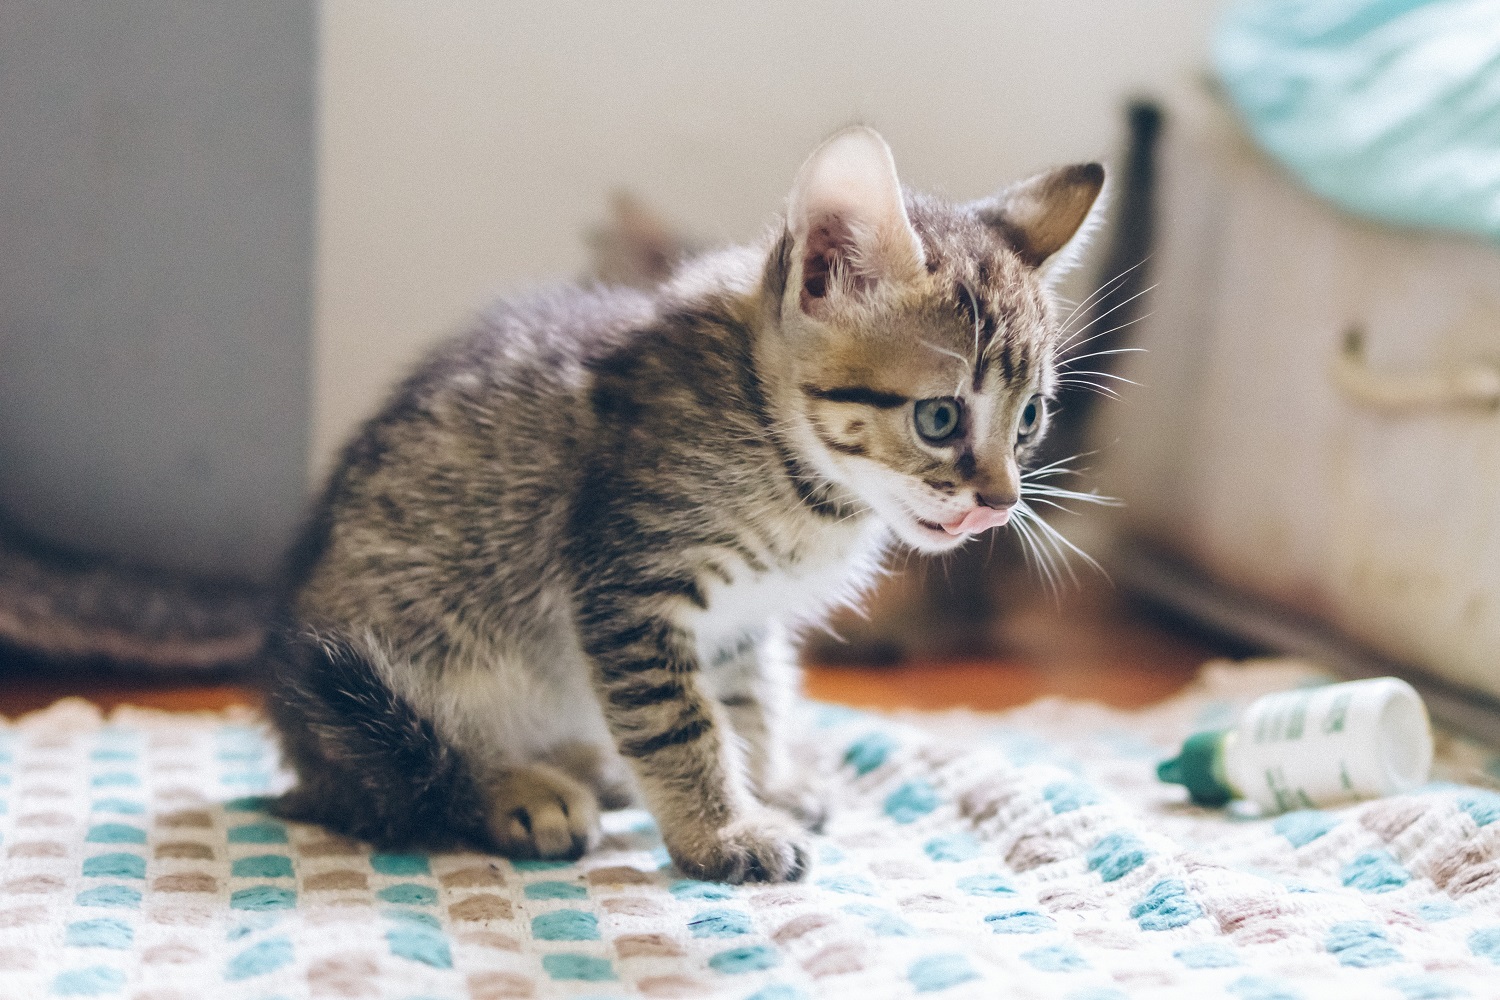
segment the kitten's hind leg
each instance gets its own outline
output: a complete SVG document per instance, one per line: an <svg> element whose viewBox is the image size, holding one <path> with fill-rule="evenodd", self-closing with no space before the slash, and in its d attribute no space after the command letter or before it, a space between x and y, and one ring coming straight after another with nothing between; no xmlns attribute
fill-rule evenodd
<svg viewBox="0 0 1500 1000"><path fill-rule="evenodd" d="M272 805L273 811L285 818L327 825L336 831L386 849L486 844L486 798L462 755L440 738L434 727L385 685L357 641L341 636L276 633L267 652L272 684L266 699L267 710L278 727L285 759L298 773L298 786Z"/></svg>
<svg viewBox="0 0 1500 1000"><path fill-rule="evenodd" d="M578 858L597 841L599 825L598 801L593 791L559 769L543 764L533 764L506 771L491 783L487 826L497 848L511 858L549 860Z"/></svg>

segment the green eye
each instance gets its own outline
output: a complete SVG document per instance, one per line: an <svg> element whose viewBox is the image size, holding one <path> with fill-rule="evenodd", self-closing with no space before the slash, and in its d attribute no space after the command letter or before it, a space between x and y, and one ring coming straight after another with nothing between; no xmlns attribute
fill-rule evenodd
<svg viewBox="0 0 1500 1000"><path fill-rule="evenodd" d="M1017 432L1017 440L1024 441L1031 437L1040 427L1045 411L1045 400L1040 396L1034 395L1027 402L1021 412Z"/></svg>
<svg viewBox="0 0 1500 1000"><path fill-rule="evenodd" d="M919 435L928 442L934 444L941 444L956 435L960 428L961 418L961 408L958 400L950 397L938 397L916 401L914 408L914 422Z"/></svg>

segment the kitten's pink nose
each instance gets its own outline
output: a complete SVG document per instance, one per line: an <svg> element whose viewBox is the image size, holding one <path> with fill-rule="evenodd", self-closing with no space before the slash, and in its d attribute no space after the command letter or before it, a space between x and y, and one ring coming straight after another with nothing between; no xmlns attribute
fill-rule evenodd
<svg viewBox="0 0 1500 1000"><path fill-rule="evenodd" d="M944 523L943 527L950 535L973 534L1006 524L1010 518L1011 510L1010 505L1000 509L984 506L977 506L961 517Z"/></svg>

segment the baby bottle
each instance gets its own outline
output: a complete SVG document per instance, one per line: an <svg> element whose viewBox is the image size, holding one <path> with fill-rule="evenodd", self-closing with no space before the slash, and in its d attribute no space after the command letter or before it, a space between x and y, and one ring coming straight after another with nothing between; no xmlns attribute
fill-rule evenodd
<svg viewBox="0 0 1500 1000"><path fill-rule="evenodd" d="M1431 728L1424 703L1413 687L1400 679L1385 677L1272 694L1253 701L1233 728L1196 733L1185 742L1178 757L1161 763L1157 772L1162 781L1185 785L1196 804L1219 806L1234 798L1250 798L1267 813L1332 805L1356 799L1377 797L1410 791L1427 780L1433 757Z"/></svg>

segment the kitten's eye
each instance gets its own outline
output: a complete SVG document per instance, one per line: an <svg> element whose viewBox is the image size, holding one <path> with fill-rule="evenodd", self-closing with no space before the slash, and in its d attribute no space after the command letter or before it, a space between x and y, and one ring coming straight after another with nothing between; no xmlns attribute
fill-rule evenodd
<svg viewBox="0 0 1500 1000"><path fill-rule="evenodd" d="M958 400L950 397L936 397L917 401L914 408L914 422L919 435L929 443L938 444L943 443L954 436L960 428L961 410Z"/></svg>
<svg viewBox="0 0 1500 1000"><path fill-rule="evenodd" d="M1024 441L1031 437L1039 428L1045 411L1045 400L1040 396L1034 395L1028 400L1021 413L1016 435L1019 441Z"/></svg>

